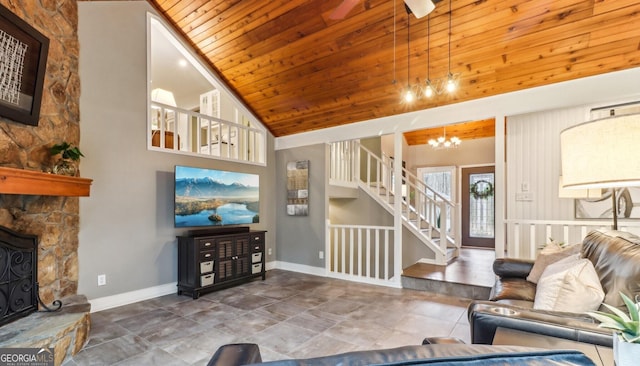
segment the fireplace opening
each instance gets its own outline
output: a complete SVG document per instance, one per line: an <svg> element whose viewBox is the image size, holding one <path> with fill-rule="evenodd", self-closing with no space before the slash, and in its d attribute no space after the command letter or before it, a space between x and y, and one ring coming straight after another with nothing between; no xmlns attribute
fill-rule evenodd
<svg viewBox="0 0 640 366"><path fill-rule="evenodd" d="M1 226L0 228L0 326L11 322L21 317L26 316L37 310L36 282L37 278L37 236L20 234Z"/></svg>

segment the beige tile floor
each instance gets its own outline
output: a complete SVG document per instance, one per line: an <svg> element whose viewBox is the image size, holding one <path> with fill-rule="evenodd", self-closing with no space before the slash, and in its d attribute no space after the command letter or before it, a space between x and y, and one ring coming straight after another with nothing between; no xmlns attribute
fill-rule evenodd
<svg viewBox="0 0 640 366"><path fill-rule="evenodd" d="M264 361L288 358L305 358L350 351L418 344L427 336L456 336L468 342L470 332L465 310L470 300L426 292L367 285L279 270L268 271L266 281L258 280L239 286L207 294L195 300L185 296L169 295L92 314L92 328L89 341L83 350L67 361L64 365L205 365L218 347L224 344L238 342L251 342L259 344Z"/></svg>

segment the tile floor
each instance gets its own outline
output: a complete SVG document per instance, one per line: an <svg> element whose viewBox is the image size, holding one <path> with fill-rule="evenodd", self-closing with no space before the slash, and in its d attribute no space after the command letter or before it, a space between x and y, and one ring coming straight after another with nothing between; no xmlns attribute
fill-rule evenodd
<svg viewBox="0 0 640 366"><path fill-rule="evenodd" d="M256 280L243 285L207 294L195 300L185 296L169 295L92 314L92 328L88 343L82 351L66 361L63 365L205 365L218 347L224 344L236 342L253 342L260 346L263 360L267 361L288 358L306 358L357 350L394 347L421 343L425 336L456 336L468 342L470 333L465 311L469 300L421 291L373 286L279 270L270 270L265 281Z"/></svg>

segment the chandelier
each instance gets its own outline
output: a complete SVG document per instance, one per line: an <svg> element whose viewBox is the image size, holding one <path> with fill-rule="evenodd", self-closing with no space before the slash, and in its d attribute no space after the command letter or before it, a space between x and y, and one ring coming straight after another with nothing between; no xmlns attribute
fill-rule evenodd
<svg viewBox="0 0 640 366"><path fill-rule="evenodd" d="M430 15L428 15L427 22L427 67L426 84L417 84L411 85L410 80L410 17L407 18L407 84L406 88L403 92L403 98L405 102L410 103L417 99L424 97L429 98L445 93L452 94L457 90L459 82L460 73L452 73L451 68L451 41L452 19L452 11L451 7L452 0L449 1L448 22L448 70L447 75L433 80L430 75ZM394 84L396 80L395 75L395 8L394 11ZM405 7L409 16L412 13L410 7L406 6Z"/></svg>
<svg viewBox="0 0 640 366"><path fill-rule="evenodd" d="M446 126L443 129L443 136L441 136L436 139L431 139L427 142L431 147L435 149L456 148L461 144L461 140L457 137L454 136L447 140L446 133Z"/></svg>

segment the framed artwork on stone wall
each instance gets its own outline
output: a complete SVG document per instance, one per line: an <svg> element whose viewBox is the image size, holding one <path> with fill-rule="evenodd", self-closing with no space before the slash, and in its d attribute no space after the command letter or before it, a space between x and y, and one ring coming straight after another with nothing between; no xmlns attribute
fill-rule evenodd
<svg viewBox="0 0 640 366"><path fill-rule="evenodd" d="M308 192L309 164L309 160L305 160L301 161L287 162L287 214L293 216L308 216L308 211L309 197Z"/></svg>
<svg viewBox="0 0 640 366"><path fill-rule="evenodd" d="M49 43L50 40L5 7L0 5L0 115L16 122L37 126L40 113Z"/></svg>

